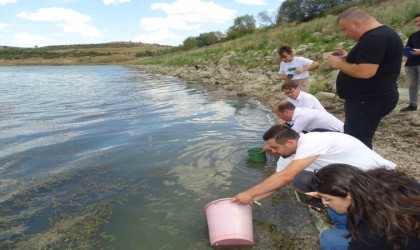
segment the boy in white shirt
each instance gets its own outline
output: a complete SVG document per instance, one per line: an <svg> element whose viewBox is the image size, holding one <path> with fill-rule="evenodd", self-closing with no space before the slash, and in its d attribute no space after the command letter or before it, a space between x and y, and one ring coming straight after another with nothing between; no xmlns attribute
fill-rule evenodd
<svg viewBox="0 0 420 250"><path fill-rule="evenodd" d="M292 81L288 81L283 84L281 88L284 93L288 98L287 99L290 103L294 104L296 108L308 108L313 109L324 110L325 112L325 109L318 99L314 96L313 95L306 92L300 90L300 88L296 82Z"/></svg>
<svg viewBox="0 0 420 250"><path fill-rule="evenodd" d="M319 63L310 59L298 56L294 56L292 49L288 46L283 46L278 49L278 55L282 61L280 64L279 75L279 79L288 81L289 80L295 81L301 88L304 92L309 92L310 88L309 75L309 71L313 70L319 67Z"/></svg>

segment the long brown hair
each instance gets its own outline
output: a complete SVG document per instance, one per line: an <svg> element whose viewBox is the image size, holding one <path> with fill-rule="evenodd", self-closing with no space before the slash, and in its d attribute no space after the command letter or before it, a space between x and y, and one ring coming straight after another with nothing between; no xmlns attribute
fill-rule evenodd
<svg viewBox="0 0 420 250"><path fill-rule="evenodd" d="M352 237L355 238L359 237L356 226L357 226L356 220L362 222L367 228L372 233L387 240L388 244L395 249L399 249L405 247L408 243L408 235L412 235L420 239L420 189L417 182L403 173L396 172L392 170L387 170L383 168L367 171L363 171L353 166L342 164L332 164L323 168L316 172L316 178L313 178L312 184L316 190L322 193L343 198L350 194L352 202L347 211L349 220L349 230Z"/></svg>

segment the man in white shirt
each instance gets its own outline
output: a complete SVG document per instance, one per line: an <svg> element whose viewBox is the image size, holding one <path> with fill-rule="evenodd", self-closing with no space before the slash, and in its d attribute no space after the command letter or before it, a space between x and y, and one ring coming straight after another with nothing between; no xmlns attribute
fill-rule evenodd
<svg viewBox="0 0 420 250"><path fill-rule="evenodd" d="M354 137L343 133L333 132L313 132L301 135L287 126L279 125L275 125L266 132L263 137L271 151L279 155L283 158L293 157L284 168L273 174L267 179L251 188L234 196L231 201L241 204L248 204L256 200L260 200L269 196L276 190L292 182L297 187L303 191L308 192L313 190L310 183L313 177L313 172L330 164L337 163L352 165L361 169L366 170L384 167L388 169L394 169L396 164L383 158L360 141Z"/></svg>
<svg viewBox="0 0 420 250"><path fill-rule="evenodd" d="M284 93L288 97L287 100L293 104L298 108L306 108L324 110L325 112L325 109L318 99L314 96L310 94L300 90L300 89L297 83L292 81L288 81L283 84L281 88Z"/></svg>
<svg viewBox="0 0 420 250"><path fill-rule="evenodd" d="M324 110L311 109L305 108L296 108L291 102L283 101L278 104L277 108L276 113L281 119L283 121L289 122L291 124L291 128L298 132L308 132L316 130L323 131L344 132L344 123L337 118L333 115Z"/></svg>
<svg viewBox="0 0 420 250"><path fill-rule="evenodd" d="M309 93L310 88L309 75L309 71L313 70L319 67L319 63L315 61L302 57L298 56L294 56L292 49L288 46L283 46L278 49L278 54L282 62L280 63L279 76L280 80L286 80L286 81L290 80L294 81L299 84L302 90Z"/></svg>

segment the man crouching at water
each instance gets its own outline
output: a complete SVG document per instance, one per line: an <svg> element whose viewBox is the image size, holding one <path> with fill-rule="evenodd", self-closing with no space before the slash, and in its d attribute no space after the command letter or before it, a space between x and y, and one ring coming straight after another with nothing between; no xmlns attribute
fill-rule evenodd
<svg viewBox="0 0 420 250"><path fill-rule="evenodd" d="M281 159L290 157L294 154L294 159L281 170L275 173L262 182L247 190L238 194L232 198L232 201L241 204L246 204L263 199L269 196L276 190L292 182L294 186L305 192L313 191L311 187L310 182L313 177L313 172L330 164L337 163L352 165L363 170L365 170L383 167L390 169L394 169L396 164L385 159L357 139L347 134L336 132L312 132L302 135L287 126L281 125L275 125L268 130L262 137L266 142L265 148L269 148L272 152L281 156Z"/></svg>

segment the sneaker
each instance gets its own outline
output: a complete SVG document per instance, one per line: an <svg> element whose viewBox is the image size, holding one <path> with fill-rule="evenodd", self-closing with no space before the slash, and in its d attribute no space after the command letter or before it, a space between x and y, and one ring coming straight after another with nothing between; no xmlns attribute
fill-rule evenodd
<svg viewBox="0 0 420 250"><path fill-rule="evenodd" d="M410 105L400 110L400 112L414 111L417 110L417 105L409 104Z"/></svg>

